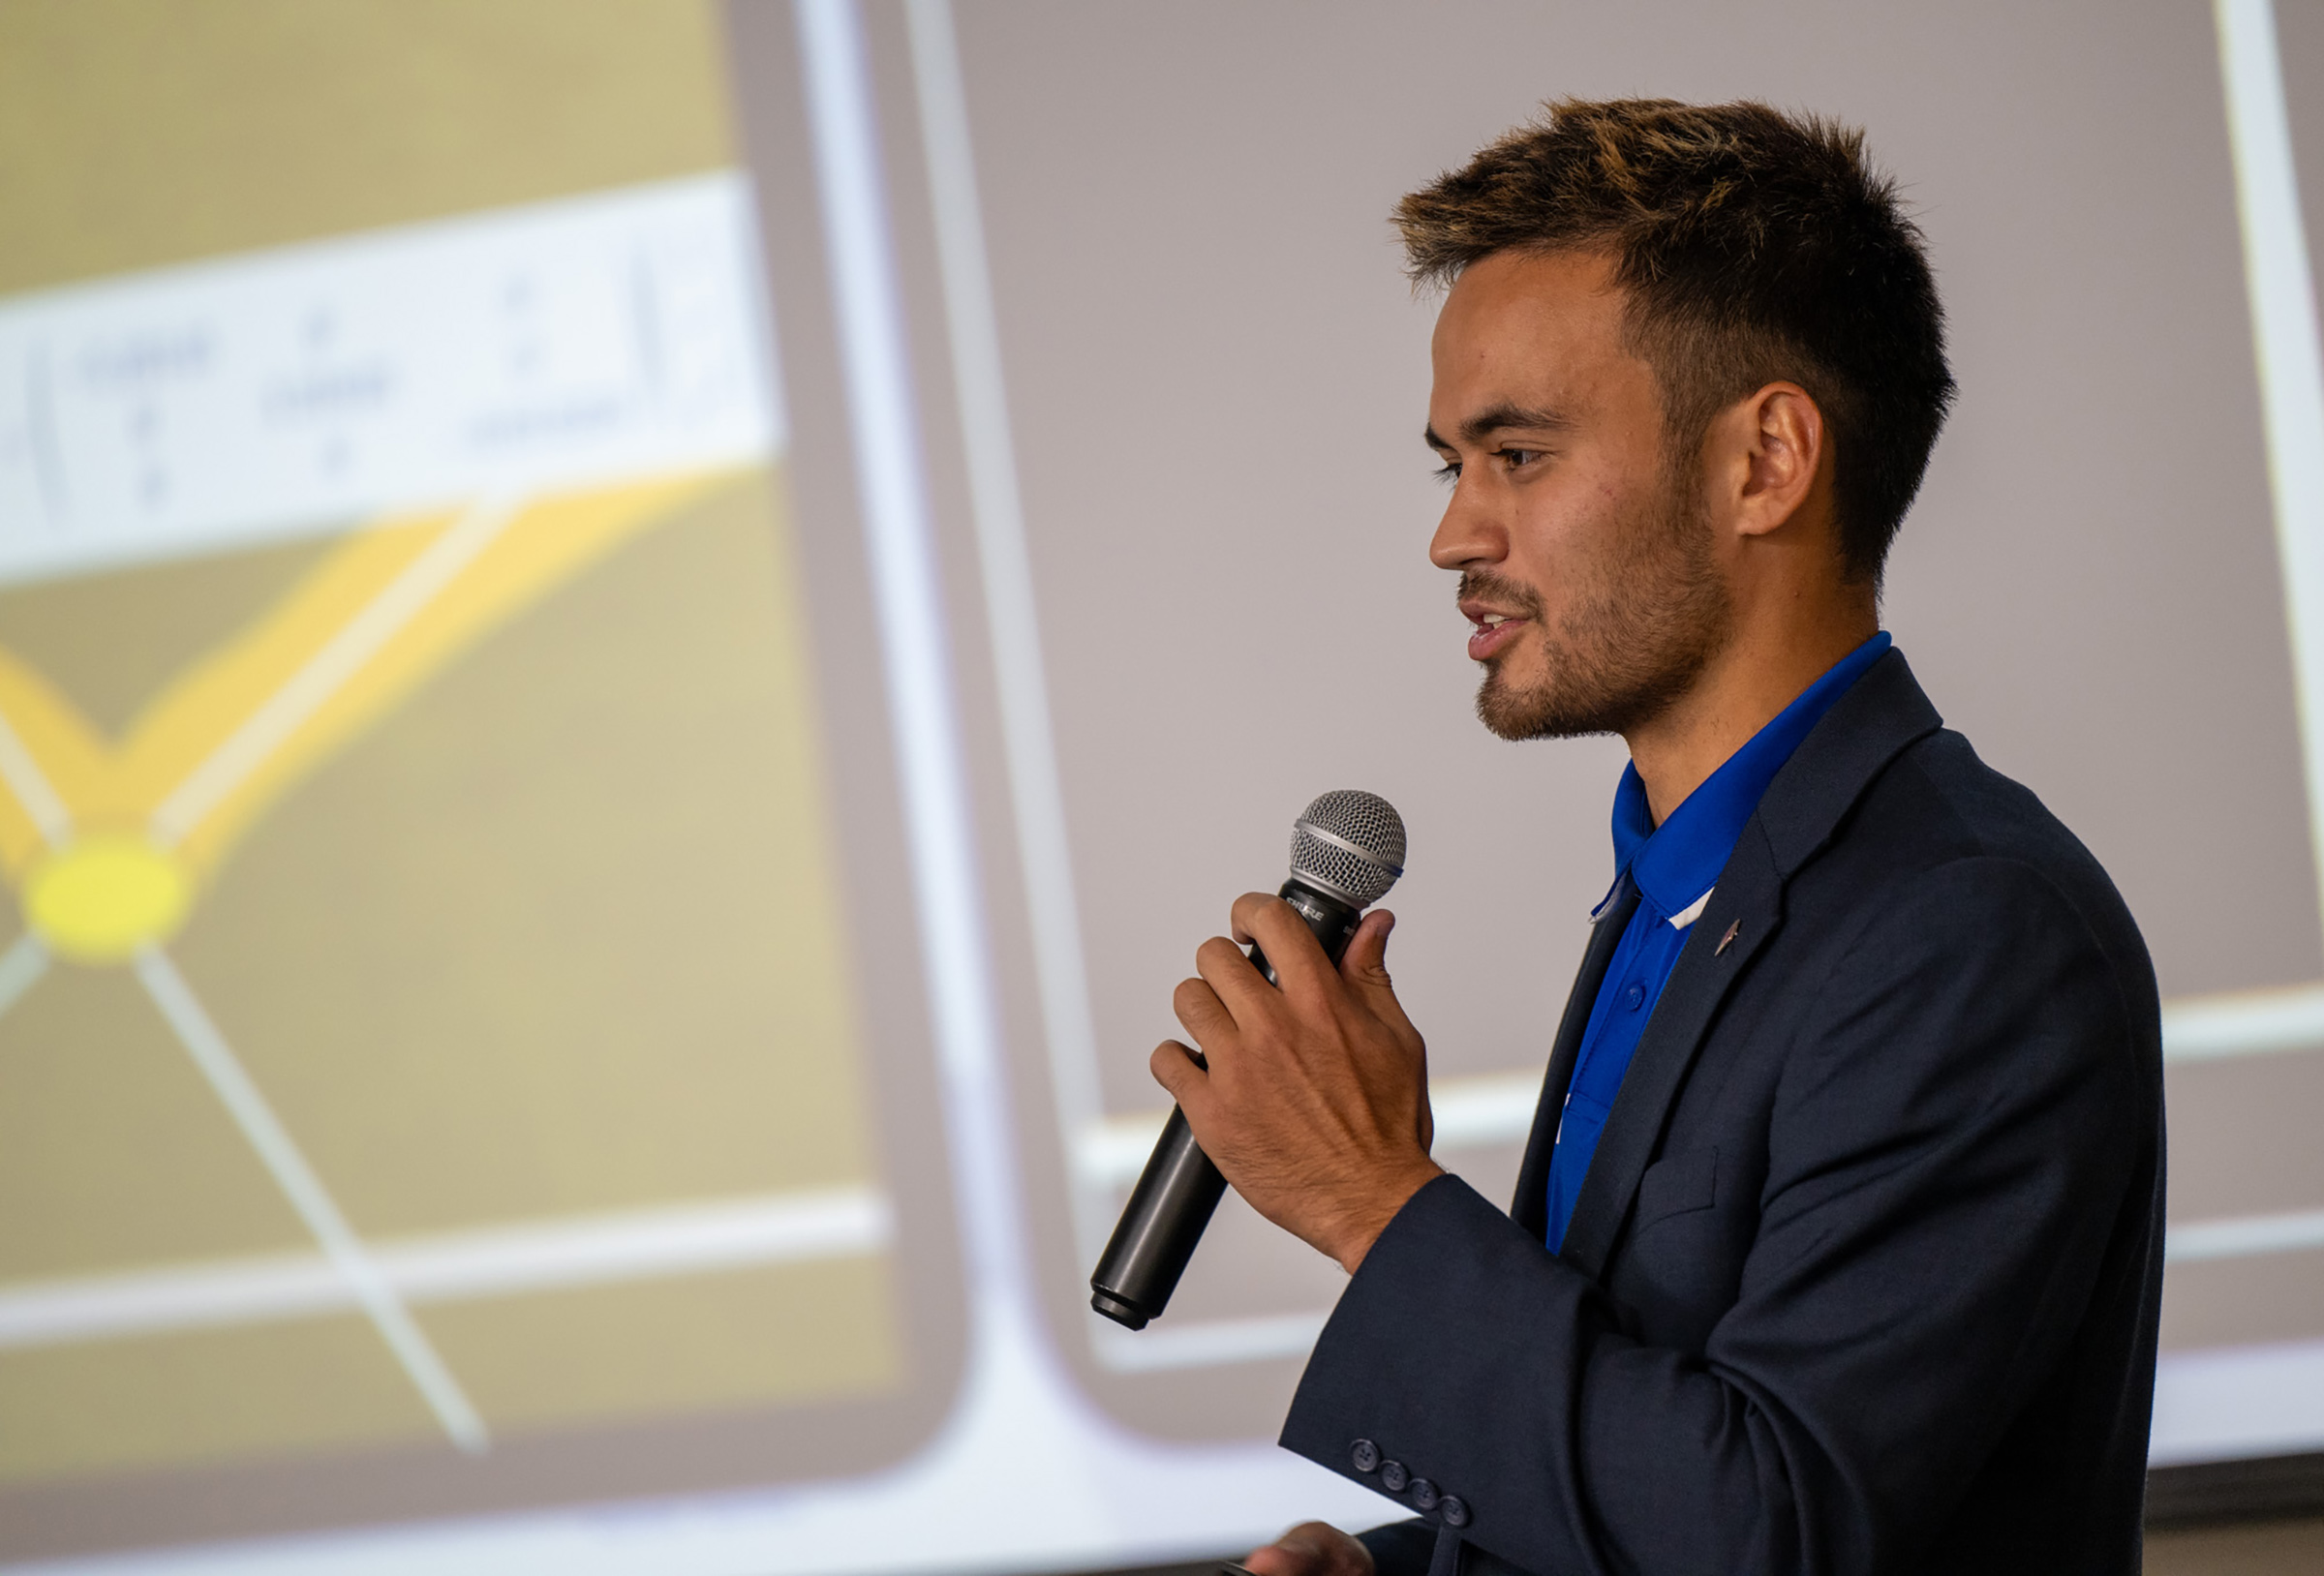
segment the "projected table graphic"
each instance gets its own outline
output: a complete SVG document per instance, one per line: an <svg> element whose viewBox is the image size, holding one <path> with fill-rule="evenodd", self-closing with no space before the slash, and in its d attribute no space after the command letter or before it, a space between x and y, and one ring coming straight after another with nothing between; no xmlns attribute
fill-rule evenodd
<svg viewBox="0 0 2324 1576"><path fill-rule="evenodd" d="M0 308L0 360L31 393L1 431L0 869L24 918L0 965L0 1104L22 1130L55 1123L72 1142L0 1144L0 1187L21 1201L0 1235L0 1479L438 1438L485 1453L499 1431L885 1390L902 1375L883 1265L895 1224L872 1168L809 700L780 529L778 425L756 370L746 205L716 177L166 273ZM110 727L16 633L107 679L105 641L41 624L40 607L70 594L128 650L154 610L220 599L237 613L178 649ZM318 322L371 350L290 399L280 362ZM573 739L632 764L602 772Z"/></svg>

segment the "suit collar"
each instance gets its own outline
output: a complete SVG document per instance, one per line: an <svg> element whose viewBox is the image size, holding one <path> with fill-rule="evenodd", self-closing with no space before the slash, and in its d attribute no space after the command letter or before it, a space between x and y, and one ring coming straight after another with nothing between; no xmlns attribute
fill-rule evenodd
<svg viewBox="0 0 2324 1576"><path fill-rule="evenodd" d="M1833 835L1848 811L1896 755L1942 724L1900 653L1891 650L1819 721L1774 778L1738 840L1650 1015L1592 1159L1559 1255L1594 1278L1603 1274L1646 1167L1660 1142L1669 1109L1726 996L1782 924L1786 884ZM1600 924L1557 1041L1568 1078L1580 1034L1606 962L1591 975L1587 958L1613 953L1607 924ZM1564 1086L1555 1053L1519 1187L1537 1195L1544 1189L1548 1153L1543 1127L1554 1137L1554 1106L1562 1106ZM1520 1191L1518 1219L1539 1233L1545 1203Z"/></svg>
<svg viewBox="0 0 2324 1576"><path fill-rule="evenodd" d="M1778 871L1787 880L1830 839L1841 819L1891 760L1913 743L1942 726L1942 718L1919 686L1902 653L1891 648L1837 701L1773 778L1757 810Z"/></svg>
<svg viewBox="0 0 2324 1576"><path fill-rule="evenodd" d="M1617 865L1628 870L1646 902L1673 922L1710 892L1740 835L1776 776L1825 715L1893 648L1889 633L1881 630L1830 666L1754 733L1657 824L1636 763L1625 767L1614 800L1611 831Z"/></svg>

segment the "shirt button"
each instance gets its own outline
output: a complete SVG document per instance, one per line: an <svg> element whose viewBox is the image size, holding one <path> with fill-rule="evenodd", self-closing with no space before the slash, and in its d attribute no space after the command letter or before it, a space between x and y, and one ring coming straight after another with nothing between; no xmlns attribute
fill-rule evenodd
<svg viewBox="0 0 2324 1576"><path fill-rule="evenodd" d="M1379 1450L1375 1443L1368 1440L1358 1440L1352 1444L1352 1464L1357 1471L1368 1473L1379 1467L1381 1459Z"/></svg>
<svg viewBox="0 0 2324 1576"><path fill-rule="evenodd" d="M1441 1501L1441 1515L1445 1524L1456 1529L1466 1526L1470 1518L1469 1509L1459 1498L1446 1495Z"/></svg>
<svg viewBox="0 0 2324 1576"><path fill-rule="evenodd" d="M1624 998L1628 1010L1636 1011L1641 1007L1645 993L1641 983L1634 983L1629 985Z"/></svg>
<svg viewBox="0 0 2324 1576"><path fill-rule="evenodd" d="M1435 1508L1440 1499L1439 1491L1431 1481L1423 1477L1413 1479L1410 1485L1411 1499L1416 1507L1423 1511Z"/></svg>
<svg viewBox="0 0 2324 1576"><path fill-rule="evenodd" d="M1390 1460L1382 1463L1381 1473L1384 1486L1391 1492L1400 1492L1406 1487L1409 1477L1407 1470L1400 1462Z"/></svg>

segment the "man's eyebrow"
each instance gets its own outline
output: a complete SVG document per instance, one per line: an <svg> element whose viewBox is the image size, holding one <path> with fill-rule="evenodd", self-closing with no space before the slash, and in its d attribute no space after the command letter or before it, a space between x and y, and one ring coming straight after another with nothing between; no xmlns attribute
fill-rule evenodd
<svg viewBox="0 0 2324 1576"><path fill-rule="evenodd" d="M1563 412L1549 408L1527 408L1503 403L1479 412L1462 423L1461 436L1471 444L1480 443L1493 433L1509 430L1541 431L1565 431L1575 426L1572 418Z"/></svg>
<svg viewBox="0 0 2324 1576"><path fill-rule="evenodd" d="M1481 443L1494 433L1505 431L1567 431L1575 426L1573 418L1555 409L1518 407L1510 403L1488 408L1464 421L1459 429L1462 439L1472 445ZM1431 449L1449 453L1453 447L1429 425L1423 432L1423 440Z"/></svg>

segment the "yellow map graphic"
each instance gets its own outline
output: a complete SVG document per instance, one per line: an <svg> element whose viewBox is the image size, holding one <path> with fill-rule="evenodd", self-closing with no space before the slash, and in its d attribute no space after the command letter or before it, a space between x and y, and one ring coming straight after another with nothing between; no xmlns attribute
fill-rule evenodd
<svg viewBox="0 0 2324 1576"><path fill-rule="evenodd" d="M488 500L452 514L355 531L267 616L154 698L117 743L104 739L44 676L0 647L0 866L21 891L31 931L53 952L80 962L120 962L175 932L205 872L215 869L251 820L302 774L483 634L709 484L695 476L538 501Z"/></svg>
<svg viewBox="0 0 2324 1576"><path fill-rule="evenodd" d="M523 450L524 493L397 470L421 452L352 432L350 500L474 494L432 512L380 519L377 501L285 504L297 519L184 505L238 540L171 537L190 487L146 514L132 485L107 553L0 582L0 1561L105 1546L777 1476L763 1452L810 1404L826 1439L931 1375L899 1318L891 1196L880 1162L780 439L674 462L605 444L550 464ZM62 390L137 313L90 337L39 317L65 294L337 247L739 178L719 7L697 0L31 0L0 9L0 310L39 318L0 350L44 345ZM507 306L505 344L450 316L461 299L507 299L514 264L401 284L324 333L338 291L274 288L251 357L217 351L204 377L456 342L474 352L454 380L395 385L422 406L413 433L476 437L435 394L518 399L536 366L583 389L636 343L640 274L624 261L604 333ZM199 444L187 384L82 389L81 435ZM332 417L296 409L211 468L234 482L315 475ZM136 470L125 447L76 450L88 479L12 545L103 534L101 497ZM686 395L691 354L634 357L653 376L604 407L618 414ZM659 267L718 263L694 229L641 261ZM747 324L708 318L717 347L758 352ZM683 346L684 314L655 319L663 348Z"/></svg>
<svg viewBox="0 0 2324 1576"><path fill-rule="evenodd" d="M761 619L795 607L780 581L704 599L719 570L704 547L770 568L769 474L753 467L534 498L499 498L341 534L253 617L176 670L110 739L33 661L0 648L0 875L18 888L26 928L0 964L0 1106L54 1043L50 1028L28 1046L14 1026L52 995L71 1025L58 1068L88 1068L118 1056L76 978L121 981L144 999L207 1090L171 1096L171 1128L215 1126L222 1113L319 1253L222 1258L191 1240L175 1252L132 1249L102 1208L66 1245L0 1247L0 1410L24 1425L0 1432L0 1475L410 1434L411 1417L339 1333L350 1312L363 1318L443 1439L484 1452L499 1425L688 1408L884 1383L896 1367L882 1280L847 1268L875 1264L890 1235L885 1196L863 1177L853 1058L828 925L830 872L818 870L819 811L788 766L739 789L766 803L777 841L797 839L787 890L761 890L785 909L745 926L746 946L777 950L692 1013L656 1003L687 953L628 961L572 955L551 965L692 1044L664 1043L615 1027L607 1062L527 1071L557 1040L507 1039L491 999L427 994L458 1049L458 1088L424 1061L364 1075L397 1104L313 1077L344 1057L324 1043L288 1064L264 996L240 995L214 1016L174 956L241 847L302 784L430 691L450 667L578 581L620 602L659 601L601 638L657 684L684 681L639 643L680 597L712 631L755 602ZM62 1149L0 1156L0 1195L79 1191L63 1157L109 1140L83 1127ZM523 1169L462 1135L490 1121L580 1124ZM761 864L740 826L649 824L628 830L677 858L722 842L741 870ZM733 1039L736 1007L772 992L768 1005L810 1037L754 1046ZM466 969L493 972L497 942L450 908L432 923ZM781 706L791 729L808 720L794 672L743 682ZM706 1101L764 1134L759 1159L702 1125ZM419 851L421 842L390 841L338 853L377 869ZM367 1163L372 1132L434 1135L427 1158L399 1146ZM671 531L697 544L658 568L638 544ZM24 1276L30 1263L90 1260L97 1277ZM232 1239L282 1242L243 1202ZM213 1141L182 1182L201 1192L224 1160ZM258 986L292 1003L315 983L292 971ZM674 1337L693 1347L690 1366L649 1355ZM265 1378L216 1393L202 1374L253 1374ZM629 1160L582 1135L626 1132ZM391 937L411 917L369 916L371 933ZM791 739L780 760L811 761L811 741ZM157 1162L113 1152L114 1177ZM482 1113L448 1128L447 1097ZM356 1020L330 1039L360 1044L370 1027ZM229 1338L237 1326L267 1332L261 1347ZM397 835L422 839L449 829L413 823ZM707 919L723 899L704 889L693 899ZM708 757L672 768L723 774ZM571 651L571 621L547 650Z"/></svg>

